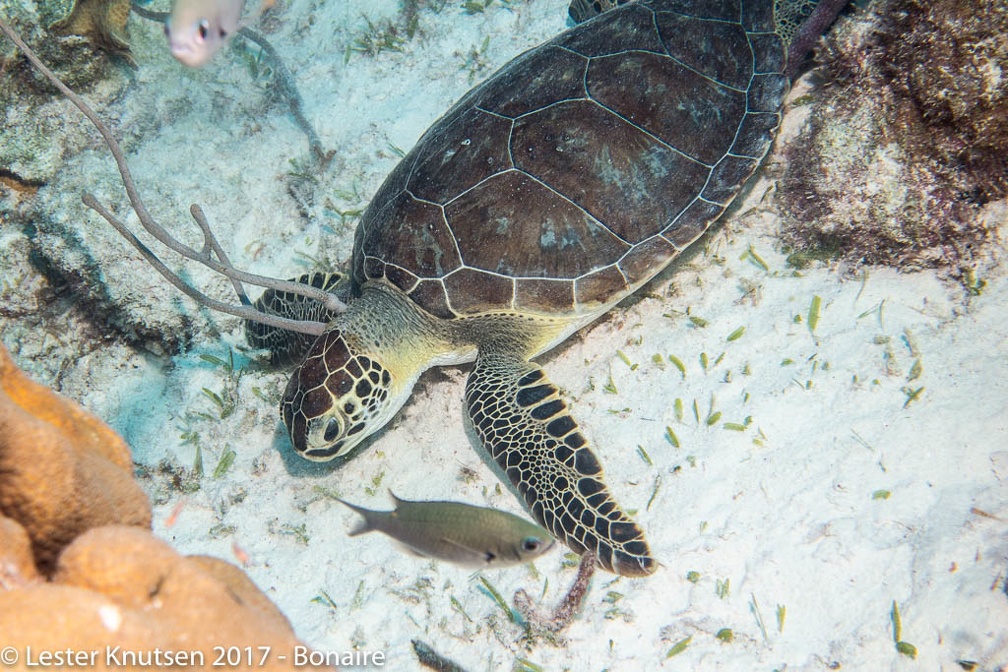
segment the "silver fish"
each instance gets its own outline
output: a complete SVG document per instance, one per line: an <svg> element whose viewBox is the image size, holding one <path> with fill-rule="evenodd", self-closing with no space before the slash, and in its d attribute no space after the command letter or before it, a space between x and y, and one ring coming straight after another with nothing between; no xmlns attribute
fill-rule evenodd
<svg viewBox="0 0 1008 672"><path fill-rule="evenodd" d="M210 60L219 49L224 46L234 33L242 27L241 18L244 6L244 0L175 0L170 15L164 27L172 55L182 63L191 67L200 67Z"/></svg>
<svg viewBox="0 0 1008 672"><path fill-rule="evenodd" d="M464 566L497 567L529 562L551 549L556 542L546 530L517 516L499 510L446 501L408 501L400 499L390 492L396 506L394 511L372 511L339 499L339 501L365 518L348 536L355 536L377 530L400 542L419 555L447 561Z"/></svg>

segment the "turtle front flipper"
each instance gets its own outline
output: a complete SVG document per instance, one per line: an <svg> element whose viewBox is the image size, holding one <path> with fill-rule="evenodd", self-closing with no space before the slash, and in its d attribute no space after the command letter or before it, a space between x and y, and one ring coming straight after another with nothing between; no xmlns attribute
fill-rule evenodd
<svg viewBox="0 0 1008 672"><path fill-rule="evenodd" d="M628 576L641 576L653 573L657 567L641 529L617 504L603 481L602 468L570 414L556 387L549 381L541 367L518 356L504 353L481 353L466 385L466 403L469 415L484 447L522 495L530 512L546 529L577 553L594 552L600 565L609 571Z"/></svg>
<svg viewBox="0 0 1008 672"><path fill-rule="evenodd" d="M317 337L287 330L252 321L245 320L246 339L250 346L270 350L272 364L279 365L290 364L302 358ZM264 313L299 320L329 322L334 315L320 301L296 294L267 289L254 304L255 308ZM336 272L327 273L315 272L302 275L292 281L328 291L334 290L338 284L347 279L344 274Z"/></svg>

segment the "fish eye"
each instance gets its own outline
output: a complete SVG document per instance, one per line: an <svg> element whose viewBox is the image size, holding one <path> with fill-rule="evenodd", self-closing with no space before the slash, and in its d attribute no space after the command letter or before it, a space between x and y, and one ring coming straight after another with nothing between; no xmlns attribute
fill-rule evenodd
<svg viewBox="0 0 1008 672"><path fill-rule="evenodd" d="M533 552L538 550L542 546L542 542L540 539L533 537L527 537L522 542L522 550L526 552Z"/></svg>
<svg viewBox="0 0 1008 672"><path fill-rule="evenodd" d="M199 38L202 42L208 37L210 29L210 24L208 20L204 18L199 20L197 24Z"/></svg>
<svg viewBox="0 0 1008 672"><path fill-rule="evenodd" d="M328 420L323 436L325 441L330 442L339 436L341 432L341 423L337 418L333 417Z"/></svg>

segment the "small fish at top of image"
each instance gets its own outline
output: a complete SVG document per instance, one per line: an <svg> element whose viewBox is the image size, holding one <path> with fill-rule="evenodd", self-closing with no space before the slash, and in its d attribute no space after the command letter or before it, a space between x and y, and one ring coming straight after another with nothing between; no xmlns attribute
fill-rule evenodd
<svg viewBox="0 0 1008 672"><path fill-rule="evenodd" d="M556 542L546 530L511 513L457 502L441 501L405 501L388 492L397 507L391 511L375 511L363 508L340 499L339 501L361 515L365 519L348 534L352 537L377 530L398 541L420 556L443 560L467 567L500 567L531 562L551 549Z"/></svg>
<svg viewBox="0 0 1008 672"><path fill-rule="evenodd" d="M182 63L190 67L200 67L206 64L239 30L252 24L268 9L274 4L273 0L264 0L254 14L242 20L245 0L175 0L164 28L172 55Z"/></svg>

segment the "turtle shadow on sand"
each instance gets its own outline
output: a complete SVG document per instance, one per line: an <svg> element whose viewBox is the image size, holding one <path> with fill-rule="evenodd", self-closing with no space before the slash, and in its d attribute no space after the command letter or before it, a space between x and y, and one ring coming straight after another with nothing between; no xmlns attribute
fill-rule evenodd
<svg viewBox="0 0 1008 672"><path fill-rule="evenodd" d="M271 441L271 448L279 454L285 471L290 476L294 478L317 478L333 474L341 471L359 456L371 450L373 443L385 432L377 433L344 455L338 457L326 462L316 462L303 459L292 448L290 438L282 423L277 423Z"/></svg>

